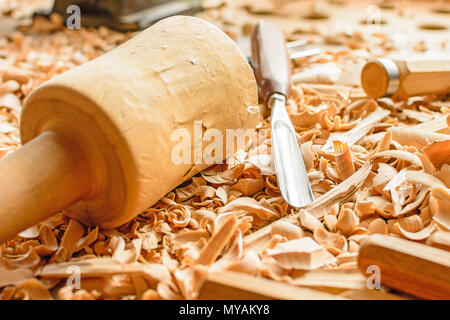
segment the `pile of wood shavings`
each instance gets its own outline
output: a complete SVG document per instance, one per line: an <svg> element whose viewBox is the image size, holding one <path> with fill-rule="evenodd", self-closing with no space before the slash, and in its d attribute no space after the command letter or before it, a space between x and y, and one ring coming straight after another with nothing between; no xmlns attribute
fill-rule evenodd
<svg viewBox="0 0 450 320"><path fill-rule="evenodd" d="M224 270L236 271L323 290L350 298L366 290L366 280L357 269L356 262L360 242L372 233L388 234L450 250L450 122L448 117L450 102L449 96L429 96L394 102L390 99L367 100L357 86L337 84L320 76L320 72L312 73L314 84L294 84L287 108L296 129L316 201L303 210L292 209L281 197L270 159L270 139L252 147L263 150L266 146L267 154L242 153L235 164L217 165L204 171L168 194L155 205L129 223L117 229L103 230L83 225L61 213L21 233L14 239L2 245L0 255L0 299L172 299L195 298L208 273ZM36 86L55 75L96 57L131 37L107 29L70 31L62 29L60 18L54 16L51 21L40 20L22 31L0 36L0 158L19 147L17 124L23 100ZM300 74L312 66L333 63L340 72L352 63L369 58L373 42L386 53L392 49L390 40L383 34L345 34L345 49L297 60L294 73ZM208 1L210 8L201 16L219 21L223 13L230 9L230 2ZM269 128L270 116L259 123L259 128ZM81 275L80 288L73 288L77 274ZM244 33L252 23L251 19L240 27Z"/></svg>

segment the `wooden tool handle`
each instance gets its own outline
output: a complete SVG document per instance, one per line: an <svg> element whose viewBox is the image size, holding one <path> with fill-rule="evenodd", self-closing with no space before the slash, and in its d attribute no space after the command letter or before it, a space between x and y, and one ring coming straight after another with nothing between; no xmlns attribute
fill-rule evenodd
<svg viewBox="0 0 450 320"><path fill-rule="evenodd" d="M359 252L358 263L361 272L367 276L368 267L372 265L380 268L381 283L387 286L412 295L418 297L426 299L450 299L450 253L445 251L417 243L390 236L378 235L374 235L363 241Z"/></svg>
<svg viewBox="0 0 450 320"><path fill-rule="evenodd" d="M411 59L395 59L383 58L368 62L363 68L361 75L361 84L368 97L376 98L386 96L394 96L394 98L403 99L413 96L428 94L437 94L450 92L450 59L429 59L425 60Z"/></svg>
<svg viewBox="0 0 450 320"><path fill-rule="evenodd" d="M0 162L0 243L12 238L19 232L47 218L72 204L89 193L89 171L88 164L82 151L74 142L55 132L47 131L25 145L20 149L4 158Z"/></svg>
<svg viewBox="0 0 450 320"><path fill-rule="evenodd" d="M258 23L252 36L252 55L255 65L255 76L260 88L260 94L265 101L274 93L279 93L288 96L290 91L291 83L291 69L284 35L281 29L275 24L267 22L262 20Z"/></svg>

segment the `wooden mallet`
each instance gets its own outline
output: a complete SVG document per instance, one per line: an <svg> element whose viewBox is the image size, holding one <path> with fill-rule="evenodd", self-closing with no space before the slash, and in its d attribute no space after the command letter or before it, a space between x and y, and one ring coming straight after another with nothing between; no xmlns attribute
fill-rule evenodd
<svg viewBox="0 0 450 320"><path fill-rule="evenodd" d="M386 58L380 58L366 63L361 72L361 84L368 97L373 98L377 98L387 96L392 96L397 99L404 99L408 97L429 94L438 94L450 92L450 58L445 59L441 58L425 58L421 59L415 58L396 59Z"/></svg>
<svg viewBox="0 0 450 320"><path fill-rule="evenodd" d="M116 227L130 220L157 201L173 188L211 164L192 161L193 154L186 163L174 163L172 153L180 143L193 151L195 122L200 120L200 134L208 128L214 128L225 134L225 129L254 128L258 119L257 108L257 85L248 62L235 43L216 27L198 18L180 16L164 19L117 48L94 60L56 77L39 87L27 98L21 115L20 130L23 147L0 161L0 243L11 238L21 231L64 209L68 215L87 223L107 228ZM182 140L179 134L184 132L190 135L188 140Z"/></svg>

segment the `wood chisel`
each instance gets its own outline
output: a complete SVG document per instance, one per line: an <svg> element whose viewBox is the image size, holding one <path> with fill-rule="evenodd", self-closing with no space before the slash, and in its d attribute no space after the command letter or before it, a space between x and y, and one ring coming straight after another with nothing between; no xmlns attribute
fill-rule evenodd
<svg viewBox="0 0 450 320"><path fill-rule="evenodd" d="M295 131L286 110L286 102L290 92L291 82L291 70L290 61L283 32L277 25L261 20L257 25L252 37L252 54L255 76L260 88L260 95L271 110L271 119L272 156L282 197L293 207L304 207L314 200L301 151L298 144Z"/></svg>

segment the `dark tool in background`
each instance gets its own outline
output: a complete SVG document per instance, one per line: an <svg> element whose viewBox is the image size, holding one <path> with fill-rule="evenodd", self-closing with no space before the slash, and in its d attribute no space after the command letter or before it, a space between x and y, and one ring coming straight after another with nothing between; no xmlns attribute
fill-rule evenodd
<svg viewBox="0 0 450 320"><path fill-rule="evenodd" d="M35 15L48 17L55 12L65 18L68 15L67 8L72 5L76 5L80 7L81 11L81 24L85 27L95 27L104 26L121 31L134 31L143 29L160 20L173 15L192 15L202 10L201 0L55 0L52 7L42 11L35 12Z"/></svg>

